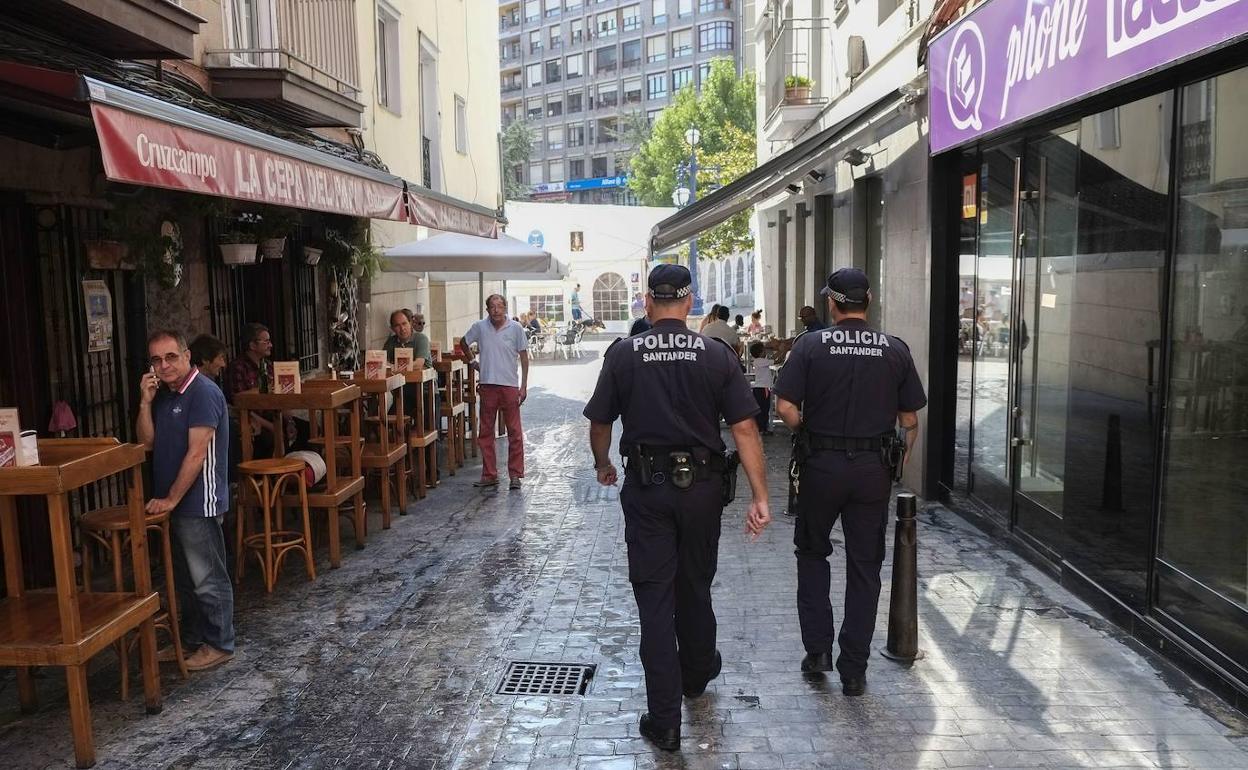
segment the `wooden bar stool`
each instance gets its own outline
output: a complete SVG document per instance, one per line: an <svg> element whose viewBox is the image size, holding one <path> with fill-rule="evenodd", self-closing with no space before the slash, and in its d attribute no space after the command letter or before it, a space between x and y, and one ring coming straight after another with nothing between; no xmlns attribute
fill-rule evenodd
<svg viewBox="0 0 1248 770"><path fill-rule="evenodd" d="M90 511L80 516L79 525L81 533L83 594L92 593L92 560L89 545L95 543L108 554L113 566L113 589L118 592L125 591L123 552L129 540L129 507L122 505ZM155 533L159 538L165 579L164 608L153 618L155 628L166 632L171 638L181 676L185 680L189 675L185 662L181 643L171 544L171 528L170 513L145 514L145 526L149 533ZM139 639L128 634L116 643L121 669L121 700L128 700L129 688L129 658L132 647Z"/></svg>
<svg viewBox="0 0 1248 770"><path fill-rule="evenodd" d="M410 386L415 388L415 400L408 427L408 446L412 453L408 465L411 470L410 476L413 486L413 494L418 499L424 499L428 489L438 486L438 457L437 450L439 415L436 408L437 372L432 368L426 368L420 371L406 373L406 379Z"/></svg>
<svg viewBox="0 0 1248 770"><path fill-rule="evenodd" d="M365 422L376 427L376 441L365 440L361 457L362 467L366 476L375 473L379 479L383 529L390 529L392 520L390 490L393 483L397 493L400 514L406 514L406 446L402 438L405 419L403 386L405 381L404 374L392 374L384 379L366 379L358 371L353 381L361 390ZM387 414L386 394L391 394L395 402L395 414ZM375 415L369 417L370 404Z"/></svg>
<svg viewBox="0 0 1248 770"><path fill-rule="evenodd" d="M471 434L471 439L464 438L467 445L467 451L474 459L478 457L478 449L477 434L480 428L478 418L479 401L477 387L478 372L477 368L464 362L466 366L463 398L466 404L467 415L466 420L467 432Z"/></svg>
<svg viewBox="0 0 1248 770"><path fill-rule="evenodd" d="M247 461L238 464L239 477L249 482L256 499L250 502L245 494L240 502L236 536L236 583L241 583L244 572L246 549L255 551L261 566L267 592L272 593L282 560L292 550L302 550L309 580L315 580L315 569L312 557L311 534L306 489L304 481L304 463L297 459L273 458ZM282 489L292 481L298 489L298 498L301 504L302 532L284 529ZM263 532L246 534L247 507L254 504L260 511L263 522Z"/></svg>
<svg viewBox="0 0 1248 770"><path fill-rule="evenodd" d="M445 383L442 390L441 415L447 422L447 463L448 471L452 476L458 468L464 466L465 458L467 407L464 397L465 380L467 365L461 360L445 359L435 363L435 368L440 372L445 374Z"/></svg>

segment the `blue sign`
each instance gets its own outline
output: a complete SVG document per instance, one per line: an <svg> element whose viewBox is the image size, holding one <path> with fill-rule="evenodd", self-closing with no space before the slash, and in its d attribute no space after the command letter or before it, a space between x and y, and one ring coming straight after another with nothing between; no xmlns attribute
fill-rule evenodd
<svg viewBox="0 0 1248 770"><path fill-rule="evenodd" d="M566 182L565 187L566 191L574 191L598 189L623 187L627 185L628 177L627 175L584 179L570 180Z"/></svg>
<svg viewBox="0 0 1248 770"><path fill-rule="evenodd" d="M540 230L534 229L528 235L527 241L529 245L539 249L544 246L544 236Z"/></svg>

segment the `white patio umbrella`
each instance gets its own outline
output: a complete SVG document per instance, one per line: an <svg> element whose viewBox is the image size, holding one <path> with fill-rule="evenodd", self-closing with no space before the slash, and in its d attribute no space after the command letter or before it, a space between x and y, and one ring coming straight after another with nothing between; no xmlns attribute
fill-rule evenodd
<svg viewBox="0 0 1248 770"><path fill-rule="evenodd" d="M482 287L485 280L502 280L529 278L563 278L568 274L567 266L554 259L551 254L505 234L500 234L498 238L487 238L457 233L443 233L426 239L414 241L392 247L383 252L386 259L384 270L391 272L428 272L431 280L448 281L477 279Z"/></svg>

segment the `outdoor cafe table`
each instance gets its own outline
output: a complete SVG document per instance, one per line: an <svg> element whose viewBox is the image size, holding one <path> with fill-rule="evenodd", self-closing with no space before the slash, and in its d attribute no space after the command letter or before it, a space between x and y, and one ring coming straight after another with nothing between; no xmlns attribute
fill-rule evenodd
<svg viewBox="0 0 1248 770"><path fill-rule="evenodd" d="M147 453L142 445L122 444L112 437L77 439L42 439L38 440L39 465L0 469L0 538L3 550L6 597L0 601L0 665L17 667L18 697L23 712L33 712L38 705L31 666L65 666L72 733L77 767L86 768L96 764L87 681L87 664L91 657L134 630L139 630L144 697L147 714L158 714L162 709L153 618L159 608L159 597L151 588L141 468ZM77 589L68 494L111 475L127 473L130 547L135 592L81 593ZM46 499L55 574L55 592L26 590L24 585L16 500L17 496L42 496Z"/></svg>

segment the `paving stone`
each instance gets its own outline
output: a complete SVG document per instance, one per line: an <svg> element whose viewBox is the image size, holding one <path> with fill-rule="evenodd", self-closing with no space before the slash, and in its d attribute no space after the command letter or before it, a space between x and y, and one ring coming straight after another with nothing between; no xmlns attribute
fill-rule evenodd
<svg viewBox="0 0 1248 770"><path fill-rule="evenodd" d="M248 575L237 597L238 653L232 663L182 682L171 669L163 671L164 713L145 717L139 699L118 700L116 657L108 651L92 661L90 683L99 768L416 768L428 770L759 768L1087 767L1248 768L1248 722L1165 662L1143 652L1086 605L1011 552L938 505L924 505L920 517L919 586L920 643L927 657L907 669L873 656L866 697L844 698L835 677L805 677L796 668L803 654L796 614L790 519L782 515L788 445L784 434L766 439L775 524L754 544L740 534L748 484L726 514L714 592L724 670L704 697L685 703L681 752L660 752L639 736L637 722L646 705L635 605L628 577L617 489L602 489L593 478L580 410L596 379L603 342L596 342L581 360L534 363L524 415L529 474L522 492L473 490L477 461L445 480L385 531L375 526L365 550L355 553L348 533L342 569L329 570L322 546L315 582L287 569L271 597ZM63 676L54 669L37 669L40 711L20 715L11 671L0 671L0 752L6 768L73 767ZM585 697L502 696L494 694L508 660L590 663L598 667ZM843 537L834 532L833 599L839 615L845 580ZM891 565L886 562L876 647L886 634ZM380 525L375 502L370 525Z"/></svg>

